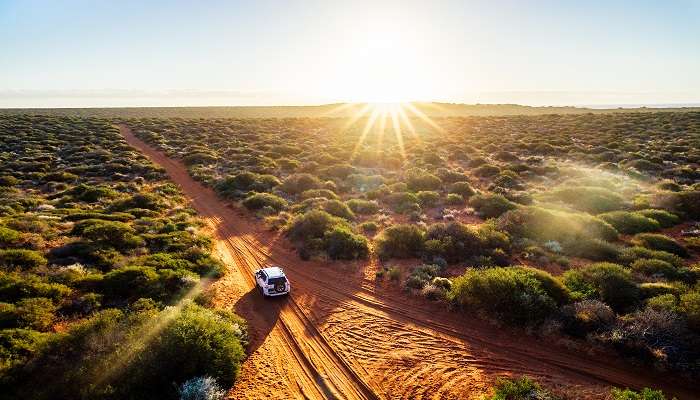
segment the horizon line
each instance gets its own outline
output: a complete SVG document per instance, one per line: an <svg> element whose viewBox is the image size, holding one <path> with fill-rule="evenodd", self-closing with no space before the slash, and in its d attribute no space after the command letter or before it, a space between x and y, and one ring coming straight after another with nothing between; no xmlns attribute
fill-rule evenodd
<svg viewBox="0 0 700 400"><path fill-rule="evenodd" d="M388 104L438 104L454 106L487 107L504 106L530 108L566 108L599 110L604 109L639 109L648 108L659 109L692 108L700 107L700 102L682 102L674 103L670 102L650 103L603 103L556 105L532 105L516 103L473 103L438 101L414 101L392 102L341 102L306 104L282 104L260 105L138 105L116 106L68 106L46 107L28 107L22 106L0 107L0 110L15 110L86 109L137 109L186 108L301 108L314 108L343 105Z"/></svg>

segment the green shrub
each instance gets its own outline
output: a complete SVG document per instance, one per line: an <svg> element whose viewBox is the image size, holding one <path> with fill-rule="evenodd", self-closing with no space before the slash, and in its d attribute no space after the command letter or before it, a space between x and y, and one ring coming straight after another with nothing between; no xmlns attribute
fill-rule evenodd
<svg viewBox="0 0 700 400"><path fill-rule="evenodd" d="M190 166L198 164L209 164L216 163L217 159L216 155L206 152L194 152L186 155L183 159L184 164Z"/></svg>
<svg viewBox="0 0 700 400"><path fill-rule="evenodd" d="M552 190L544 195L545 199L556 200L569 204L576 209L596 214L610 211L619 210L626 206L625 200L619 195L605 188L584 186L578 186L574 187L563 187Z"/></svg>
<svg viewBox="0 0 700 400"><path fill-rule="evenodd" d="M143 244L143 240L139 236L135 235L134 229L126 223L116 221L90 220L82 221L75 225L71 233L79 235L101 246L115 248L119 250L134 248Z"/></svg>
<svg viewBox="0 0 700 400"><path fill-rule="evenodd" d="M612 400L665 400L666 398L662 391L645 388L638 392L630 389L626 389L612 388L610 395Z"/></svg>
<svg viewBox="0 0 700 400"><path fill-rule="evenodd" d="M194 262L195 266L193 270L195 272L202 276L213 277L220 277L224 275L226 271L226 267L223 262L209 254L204 255L195 257L189 255L185 255Z"/></svg>
<svg viewBox="0 0 700 400"><path fill-rule="evenodd" d="M186 231L176 231L160 234L143 234L142 236L145 240L147 246L151 252L181 252L196 248L208 248L211 244L211 239L203 236L198 236Z"/></svg>
<svg viewBox="0 0 700 400"><path fill-rule="evenodd" d="M390 280L394 282L398 282L400 280L401 276L401 270L397 266L393 266L385 269L386 273Z"/></svg>
<svg viewBox="0 0 700 400"><path fill-rule="evenodd" d="M15 272L9 272L0 271L0 301L5 302L15 302L24 297L44 297L53 299L58 301L69 296L72 292L71 288L63 284L50 282L46 279L32 274L22 274Z"/></svg>
<svg viewBox="0 0 700 400"><path fill-rule="evenodd" d="M26 214L22 215L16 216L6 221L6 226L10 228L21 232L34 233L44 233L48 232L50 228L48 223L45 221L40 219L36 216Z"/></svg>
<svg viewBox="0 0 700 400"><path fill-rule="evenodd" d="M394 193L407 192L409 189L407 184L403 182L394 182L396 183L392 183L389 187L389 192Z"/></svg>
<svg viewBox="0 0 700 400"><path fill-rule="evenodd" d="M141 265L155 268L156 270L163 269L169 269L176 270L180 269L193 270L195 269L195 264L187 259L177 258L176 255L169 253L156 253L141 257L136 260L135 265Z"/></svg>
<svg viewBox="0 0 700 400"><path fill-rule="evenodd" d="M133 195L129 198L118 200L112 203L109 208L110 211L125 211L131 209L143 209L155 211L161 210L164 206L163 202L159 196L151 193L141 193Z"/></svg>
<svg viewBox="0 0 700 400"><path fill-rule="evenodd" d="M632 270L649 276L660 275L668 279L676 279L680 275L678 270L671 264L665 261L656 259L638 259L631 264L630 266Z"/></svg>
<svg viewBox="0 0 700 400"><path fill-rule="evenodd" d="M240 318L230 313L213 311L188 302L180 308L154 309L152 302L140 302L129 314L114 309L102 311L85 321L75 325L65 334L58 337L36 352L35 361L22 368L13 369L8 379L0 383L0 390L11 398L49 399L54 398L75 398L77 393L82 398L177 398L177 384L197 376L210 375L224 386L232 386L244 357L245 326ZM43 385L32 384L39 378Z"/></svg>
<svg viewBox="0 0 700 400"><path fill-rule="evenodd" d="M286 178L280 187L281 190L289 194L299 194L308 190L322 188L323 184L318 178L313 175L306 173L302 173L300 174L293 174Z"/></svg>
<svg viewBox="0 0 700 400"><path fill-rule="evenodd" d="M637 212L618 211L614 211L598 215L599 218L611 224L619 233L632 234L655 231L659 230L662 226L655 219L649 218Z"/></svg>
<svg viewBox="0 0 700 400"><path fill-rule="evenodd" d="M338 164L330 166L320 171L324 176L328 178L345 179L350 175L354 174L358 172L357 168L347 163L342 164Z"/></svg>
<svg viewBox="0 0 700 400"><path fill-rule="evenodd" d="M250 210L259 210L264 208L269 207L276 211L280 211L287 206L287 202L282 198L273 194L267 193L256 193L243 200L243 205Z"/></svg>
<svg viewBox="0 0 700 400"><path fill-rule="evenodd" d="M325 233L337 226L347 226L347 224L341 219L321 210L313 210L295 217L287 229L287 233L292 240L301 241L307 241L311 239L320 239L324 237Z"/></svg>
<svg viewBox="0 0 700 400"><path fill-rule="evenodd" d="M114 212L107 214L99 212L75 212L77 213L68 214L62 218L66 221L81 221L90 219L99 220L111 221L126 222L133 220L135 217L131 214L118 212Z"/></svg>
<svg viewBox="0 0 700 400"><path fill-rule="evenodd" d="M422 254L425 237L425 233L421 229L414 225L402 224L398 224L389 227L383 231L377 242L378 255L383 258L403 258L418 257Z"/></svg>
<svg viewBox="0 0 700 400"><path fill-rule="evenodd" d="M310 189L302 192L300 197L303 199L318 198L323 198L331 200L335 200L339 199L338 195L332 191L327 189Z"/></svg>
<svg viewBox="0 0 700 400"><path fill-rule="evenodd" d="M324 246L329 256L334 259L363 259L368 256L369 250L368 241L364 236L355 234L348 229L350 228L337 226L324 234Z"/></svg>
<svg viewBox="0 0 700 400"><path fill-rule="evenodd" d="M445 203L448 205L453 205L455 206L464 204L465 201L462 195L454 193L450 193L446 196Z"/></svg>
<svg viewBox="0 0 700 400"><path fill-rule="evenodd" d="M48 173L43 176L43 180L46 182L71 182L77 180L78 176L74 174L63 171L53 172Z"/></svg>
<svg viewBox="0 0 700 400"><path fill-rule="evenodd" d="M439 274L440 268L436 265L421 265L414 268L405 282L405 286L409 288L416 289L421 289L432 281Z"/></svg>
<svg viewBox="0 0 700 400"><path fill-rule="evenodd" d="M374 233L379 229L379 225L376 222L372 221L367 221L362 223L357 227L362 231L368 233Z"/></svg>
<svg viewBox="0 0 700 400"><path fill-rule="evenodd" d="M456 182L451 185L448 191L450 193L457 194L461 196L466 199L475 194L475 190L474 190L469 182L461 181L463 182Z"/></svg>
<svg viewBox="0 0 700 400"><path fill-rule="evenodd" d="M420 172L410 171L406 180L406 184L410 190L415 192L422 191L431 191L440 189L442 185L442 180L438 177L432 174L424 172Z"/></svg>
<svg viewBox="0 0 700 400"><path fill-rule="evenodd" d="M548 272L534 268L524 267L529 275L538 281L541 286L547 294L549 296L554 299L557 304L561 305L569 302L571 298L570 291L559 278L553 276Z"/></svg>
<svg viewBox="0 0 700 400"><path fill-rule="evenodd" d="M631 247L627 247L622 249L618 260L625 265L629 265L637 259L657 259L665 261L677 267L681 267L683 264L683 260L678 256L669 252L649 249L645 247L635 246Z"/></svg>
<svg viewBox="0 0 700 400"><path fill-rule="evenodd" d="M217 182L216 187L217 191L222 192L229 192L235 190L243 191L247 191L252 190L253 186L257 180L258 175L254 173L246 171L238 174L229 176Z"/></svg>
<svg viewBox="0 0 700 400"><path fill-rule="evenodd" d="M689 249L696 252L700 251L700 237L684 237L683 240L684 246Z"/></svg>
<svg viewBox="0 0 700 400"><path fill-rule="evenodd" d="M3 187L10 187L18 185L20 182L20 180L10 175L1 175L0 178L0 186Z"/></svg>
<svg viewBox="0 0 700 400"><path fill-rule="evenodd" d="M16 303L16 311L15 311L21 327L25 327L40 331L47 331L51 329L57 308L53 303L51 299L40 297L35 298L26 298L21 300Z"/></svg>
<svg viewBox="0 0 700 400"><path fill-rule="evenodd" d="M0 250L0 266L12 268L17 268L27 270L47 265L47 261L42 254L36 251L23 249L8 249L4 250Z"/></svg>
<svg viewBox="0 0 700 400"><path fill-rule="evenodd" d="M647 299L646 303L648 307L658 310L676 311L677 303L677 297L672 294L663 294Z"/></svg>
<svg viewBox="0 0 700 400"><path fill-rule="evenodd" d="M229 176L216 182L215 189L221 194L228 197L238 197L238 193L243 193L251 191L262 192L268 192L282 183L275 176L269 175L262 175L249 172L243 172L238 174Z"/></svg>
<svg viewBox="0 0 700 400"><path fill-rule="evenodd" d="M487 227L476 229L464 224L457 222L433 224L429 227L425 239L425 249L426 255L433 257L441 257L450 262L455 262L464 261L474 257L490 255L494 249L502 248L508 248L509 242L507 235Z"/></svg>
<svg viewBox="0 0 700 400"><path fill-rule="evenodd" d="M45 343L49 342L55 335L51 333L43 333L33 330L19 328L21 329L0 329L0 373L6 376L4 372L23 364L42 349ZM0 389L2 389L3 383L0 379Z"/></svg>
<svg viewBox="0 0 700 400"><path fill-rule="evenodd" d="M601 333L610 329L616 321L616 316L612 309L607 305L597 300L584 300L562 307L560 314L560 319L563 326L564 332L576 337L585 337L591 333Z"/></svg>
<svg viewBox="0 0 700 400"><path fill-rule="evenodd" d="M670 237L660 234L653 234L645 233L636 235L633 240L636 243L644 247L654 250L664 251L683 257L688 257L688 253L687 249Z"/></svg>
<svg viewBox="0 0 700 400"><path fill-rule="evenodd" d="M564 300L568 297L566 290L556 280L545 272L525 267L499 267L482 270L470 269L463 275L454 279L452 289L449 294L449 298L458 305L475 309L496 317L507 322L522 325L538 324L557 310L557 298Z"/></svg>
<svg viewBox="0 0 700 400"><path fill-rule="evenodd" d="M517 208L516 204L510 201L500 194L481 194L470 197L469 205L482 215L485 218L495 218L505 213L510 210Z"/></svg>
<svg viewBox="0 0 700 400"><path fill-rule="evenodd" d="M67 191L67 194L73 197L77 201L92 203L97 202L103 199L110 199L118 197L118 192L106 186L91 186L84 184L80 184Z"/></svg>
<svg viewBox="0 0 700 400"><path fill-rule="evenodd" d="M0 226L0 247L11 247L18 243L21 238L21 234L17 231L6 227Z"/></svg>
<svg viewBox="0 0 700 400"><path fill-rule="evenodd" d="M623 312L630 309L638 303L641 297L640 289L632 279L630 271L619 265L611 263L598 263L579 269L573 269L565 272L563 276L563 282L571 292L573 297L577 299L600 299L618 312Z"/></svg>
<svg viewBox="0 0 700 400"><path fill-rule="evenodd" d="M240 340L245 333L245 325L239 317L229 313L220 313L188 303L177 317L164 331L147 356L136 366L147 376L151 375L147 370L158 371L159 376L155 382L142 382L148 386L152 385L164 388L172 382L182 382L191 377L202 375L210 375L227 386L232 385L237 376L246 353Z"/></svg>
<svg viewBox="0 0 700 400"><path fill-rule="evenodd" d="M109 297L113 299L123 299L145 297L150 297L153 287L159 278L155 268L142 266L126 266L109 272L105 274L101 282L101 290Z"/></svg>
<svg viewBox="0 0 700 400"><path fill-rule="evenodd" d="M609 241L617 239L618 233L611 225L595 217L580 213L572 213L549 210L537 207L528 206L519 208L505 213L499 218L498 225L499 229L508 232L514 237L527 238L543 242L551 241L572 242L583 238L604 240Z"/></svg>
<svg viewBox="0 0 700 400"><path fill-rule="evenodd" d="M668 212L664 210L654 209L647 209L636 212L645 217L650 218L656 221L660 224L661 228L668 228L677 225L680 221L679 217L674 214Z"/></svg>
<svg viewBox="0 0 700 400"><path fill-rule="evenodd" d="M403 213L409 210L416 208L421 209L418 205L419 201L418 197L415 194L407 192L396 192L392 193L384 198L385 202L390 205L395 212Z"/></svg>
<svg viewBox="0 0 700 400"><path fill-rule="evenodd" d="M440 195L438 192L432 191L420 191L416 193L416 195L422 207L434 207L437 203L439 201Z"/></svg>
<svg viewBox="0 0 700 400"><path fill-rule="evenodd" d="M371 201L359 199L351 199L345 202L351 210L357 214L370 215L376 214L379 210L379 206L376 201Z"/></svg>
<svg viewBox="0 0 700 400"><path fill-rule="evenodd" d="M659 208L665 209L676 214L680 214L684 215L688 218L696 220L700 219L700 190L691 190L693 191L673 192L666 192L658 194L653 200L653 204Z"/></svg>
<svg viewBox="0 0 700 400"><path fill-rule="evenodd" d="M143 297L149 297L157 300L168 301L174 296L182 294L184 290L188 289L195 285L199 279L197 275L186 270L157 269L150 267L133 265L116 269L105 274L100 284L101 290L110 301L118 301L128 299L135 299Z"/></svg>
<svg viewBox="0 0 700 400"><path fill-rule="evenodd" d="M478 176L479 177L492 177L498 175L500 172L500 168L496 166L486 164L478 167L473 170L474 175Z"/></svg>
<svg viewBox="0 0 700 400"><path fill-rule="evenodd" d="M582 238L577 240L575 239L567 241L564 245L564 251L567 255L584 258L596 261L617 261L620 254L620 250L618 246L599 239L594 239Z"/></svg>
<svg viewBox="0 0 700 400"><path fill-rule="evenodd" d="M553 395L534 381L524 375L520 378L516 379L498 378L495 386L494 393L488 400L546 400L557 400L558 398Z"/></svg>
<svg viewBox="0 0 700 400"><path fill-rule="evenodd" d="M680 294L678 287L665 282L647 282L639 284L640 292L642 298L646 299L662 295L669 294L676 296Z"/></svg>
<svg viewBox="0 0 700 400"><path fill-rule="evenodd" d="M688 321L689 326L697 332L700 332L700 291L697 290L682 294L679 300L679 307Z"/></svg>
<svg viewBox="0 0 700 400"><path fill-rule="evenodd" d="M678 184L672 181L665 181L661 182L657 185L660 190L672 191L676 192L682 190L682 187Z"/></svg>
<svg viewBox="0 0 700 400"><path fill-rule="evenodd" d="M516 174L508 170L504 170L493 180L493 184L491 186L492 189L498 188L499 189L515 189L522 190L524 187L517 174Z"/></svg>
<svg viewBox="0 0 700 400"><path fill-rule="evenodd" d="M330 214L347 220L351 220L355 219L355 216L351 209L346 204L339 200L328 200L323 206L324 210Z"/></svg>

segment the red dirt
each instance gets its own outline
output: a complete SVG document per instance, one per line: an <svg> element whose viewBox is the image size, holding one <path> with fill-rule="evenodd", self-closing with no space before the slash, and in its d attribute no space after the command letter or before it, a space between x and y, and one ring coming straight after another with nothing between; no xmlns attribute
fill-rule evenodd
<svg viewBox="0 0 700 400"><path fill-rule="evenodd" d="M360 262L335 262L301 261L287 242L277 234L264 231L261 226L218 198L214 192L193 180L181 163L168 158L134 136L126 126L120 128L128 143L162 166L190 199L193 206L208 223L216 239L217 251L230 268L226 276L213 284L215 305L234 310L248 320L252 339L248 359L228 397L234 399L284 398L334 399L478 399L487 394L498 376L527 374L556 391L566 393L572 398L604 399L612 386L637 388L657 387L681 399L700 399L690 383L675 382L668 377L630 366L611 355L590 354L555 343L556 339L546 340L490 325L472 316L448 311L444 306L406 295L396 288L375 282L376 260ZM292 293L288 298L265 300L254 290L253 270L268 263L284 267L293 285Z"/></svg>

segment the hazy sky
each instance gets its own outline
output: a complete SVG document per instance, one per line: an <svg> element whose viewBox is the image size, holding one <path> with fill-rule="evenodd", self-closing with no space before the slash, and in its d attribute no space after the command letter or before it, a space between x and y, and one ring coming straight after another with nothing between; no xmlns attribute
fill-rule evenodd
<svg viewBox="0 0 700 400"><path fill-rule="evenodd" d="M645 104L700 103L700 1L410 1L295 1L289 0L267 1L16 1L0 0L0 107L163 105L220 105L305 104L345 101L383 101L428 100L463 102L541 104Z"/></svg>

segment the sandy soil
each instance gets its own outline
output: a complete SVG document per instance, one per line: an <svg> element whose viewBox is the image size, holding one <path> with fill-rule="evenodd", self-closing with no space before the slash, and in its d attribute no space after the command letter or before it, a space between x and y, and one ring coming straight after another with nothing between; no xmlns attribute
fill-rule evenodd
<svg viewBox="0 0 700 400"><path fill-rule="evenodd" d="M639 388L647 386L661 388L681 399L700 399L700 394L688 383L675 382L669 377L651 373L648 368L635 368L608 354L592 354L562 346L563 341L543 339L487 324L473 316L447 311L444 306L406 295L394 286L375 282L376 261L323 263L316 261L301 261L288 243L279 235L265 231L242 212L231 207L189 176L184 166L149 147L122 125L122 133L129 143L165 169L209 225L216 239L218 253L229 266L229 273L213 285L215 305L235 311L248 320L252 337L248 358L235 385L227 396L232 399L284 398L335 399L480 399L487 393L497 377L526 374L561 393L567 393L573 398L605 399L610 386ZM290 297L265 300L254 290L253 270L267 264L281 265L294 285Z"/></svg>

